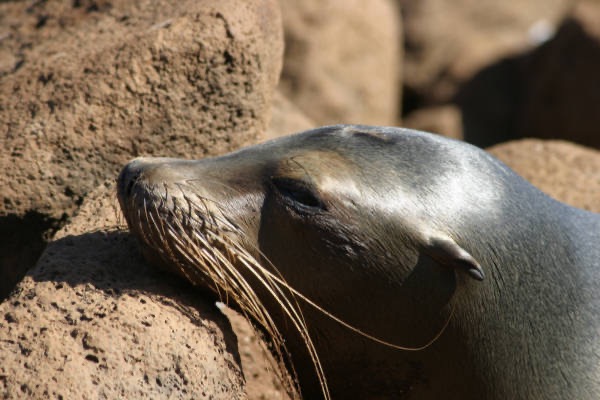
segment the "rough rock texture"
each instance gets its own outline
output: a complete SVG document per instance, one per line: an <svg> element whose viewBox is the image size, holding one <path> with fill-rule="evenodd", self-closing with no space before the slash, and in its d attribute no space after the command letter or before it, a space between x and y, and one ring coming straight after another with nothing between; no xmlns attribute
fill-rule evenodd
<svg viewBox="0 0 600 400"><path fill-rule="evenodd" d="M404 109L410 110L424 106L435 105L451 100L460 84L468 79L480 69L502 57L530 48L547 38L551 34L573 0L498 1L492 0L458 0L454 1L438 0L397 0L402 9L405 39L404 72L403 82L405 90Z"/></svg>
<svg viewBox="0 0 600 400"><path fill-rule="evenodd" d="M486 150L507 164L516 172L546 193L558 200L577 207L600 213L600 151L583 147L569 142L553 140L525 139L496 145Z"/></svg>
<svg viewBox="0 0 600 400"><path fill-rule="evenodd" d="M144 262L133 238L124 231L115 229L116 218L114 190L103 188L96 194L92 194L70 225L57 234L57 240L50 244L38 262L7 300L0 304L0 398L105 399L130 398L209 399L246 399L235 338L225 317L193 288L181 280L150 267Z"/></svg>
<svg viewBox="0 0 600 400"><path fill-rule="evenodd" d="M55 229L80 205L85 194L109 177L114 176L125 161L137 155L194 156L222 153L253 141L267 128L271 98L281 69L283 37L277 0L168 1L164 0L126 1L65 1L0 2L0 111L1 175L0 230L3 234L0 265L0 285L12 284L35 259L44 244L43 232ZM19 248L31 242L25 254L19 254ZM4 294L5 287L0 287L0 297Z"/></svg>
<svg viewBox="0 0 600 400"><path fill-rule="evenodd" d="M252 325L240 314L226 307L223 311L228 318L239 342L237 342L240 355L243 372L246 379L246 392L249 400L300 400L298 393L288 393L282 384L281 380L274 371L275 361L274 357L269 353L265 351L264 343L261 338L252 327Z"/></svg>
<svg viewBox="0 0 600 400"><path fill-rule="evenodd" d="M41 40L25 51L19 67L0 81L1 136L7 157L3 157L3 214L18 213L33 209L57 218L86 192L117 171L124 161L136 154L180 155L194 149L198 156L225 151L254 140L266 126L272 91L278 79L281 54L281 46L277 2L258 0L240 3L235 1L173 2L158 1L106 3L106 11L87 11L77 2L38 2L31 12L45 21L40 30L49 29L52 40ZM24 23L9 31L12 38L21 35L20 29L27 30ZM3 29L16 19L14 13L4 16ZM26 3L4 4L3 8L24 8ZM15 39L22 46L29 42L25 37Z"/></svg>
<svg viewBox="0 0 600 400"><path fill-rule="evenodd" d="M399 76L401 71L400 22L397 11L390 0L280 0L284 24L286 49L280 86L284 94L311 118L320 125L335 123L354 123L390 125L396 122L400 94Z"/></svg>

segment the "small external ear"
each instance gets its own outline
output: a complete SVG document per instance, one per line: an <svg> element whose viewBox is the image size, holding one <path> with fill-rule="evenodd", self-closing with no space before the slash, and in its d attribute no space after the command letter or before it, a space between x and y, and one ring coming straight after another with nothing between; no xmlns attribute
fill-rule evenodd
<svg viewBox="0 0 600 400"><path fill-rule="evenodd" d="M441 264L452 268L465 270L471 277L477 280L482 281L485 275L479 263L465 250L449 237L442 235L430 236L425 244L425 252L434 259Z"/></svg>

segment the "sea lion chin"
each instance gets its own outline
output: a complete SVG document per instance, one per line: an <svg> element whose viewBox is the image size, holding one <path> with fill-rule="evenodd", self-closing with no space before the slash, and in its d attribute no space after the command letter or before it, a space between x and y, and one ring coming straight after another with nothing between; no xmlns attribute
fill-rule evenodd
<svg viewBox="0 0 600 400"><path fill-rule="evenodd" d="M487 153L463 143L408 129L341 125L316 129L249 147L227 155L195 161L160 158L137 158L125 166L118 179L118 198L131 232L138 237L146 257L234 304L263 329L274 342L274 350L295 373L305 398L401 398L409 395L418 398L586 398L599 393L597 365L600 361L598 341L588 339L600 327L599 272L600 216L563 205L547 197ZM571 384L556 383L566 376Z"/></svg>

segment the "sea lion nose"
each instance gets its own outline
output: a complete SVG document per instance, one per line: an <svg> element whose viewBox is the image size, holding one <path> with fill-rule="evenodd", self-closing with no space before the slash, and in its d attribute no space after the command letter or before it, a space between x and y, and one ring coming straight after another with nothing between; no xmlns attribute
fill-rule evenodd
<svg viewBox="0 0 600 400"><path fill-rule="evenodd" d="M147 178L158 168L162 165L171 160L170 158L147 157L138 157L126 164L121 171L117 180L117 186L118 196L121 198L130 196L133 188L135 185L142 177Z"/></svg>
<svg viewBox="0 0 600 400"><path fill-rule="evenodd" d="M145 162L146 158L141 157L133 160L126 164L121 171L118 177L117 182L117 190L119 198L129 197L131 195L131 191L135 183L138 179L147 162Z"/></svg>
<svg viewBox="0 0 600 400"><path fill-rule="evenodd" d="M148 183L156 182L175 181L182 177L177 168L172 167L173 164L182 163L182 161L171 158L155 157L139 157L134 159L124 166L117 180L117 191L120 199L130 197L135 184L142 180Z"/></svg>

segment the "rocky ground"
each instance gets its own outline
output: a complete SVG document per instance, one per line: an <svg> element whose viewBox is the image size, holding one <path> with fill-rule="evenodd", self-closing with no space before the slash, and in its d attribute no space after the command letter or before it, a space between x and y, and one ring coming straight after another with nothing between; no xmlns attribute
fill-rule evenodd
<svg viewBox="0 0 600 400"><path fill-rule="evenodd" d="M249 325L229 309L226 318L205 295L145 264L118 219L112 184L121 165L138 154L193 158L221 154L244 145L325 124L342 122L407 126L436 132L483 146L553 198L600 213L600 113L596 112L600 99L600 4L593 1L560 0L520 2L416 0L243 1L219 0L169 2L161 0L0 1L0 195L0 360L0 396L7 398L85 398L224 398L278 399L290 397L269 368L269 360Z"/></svg>

